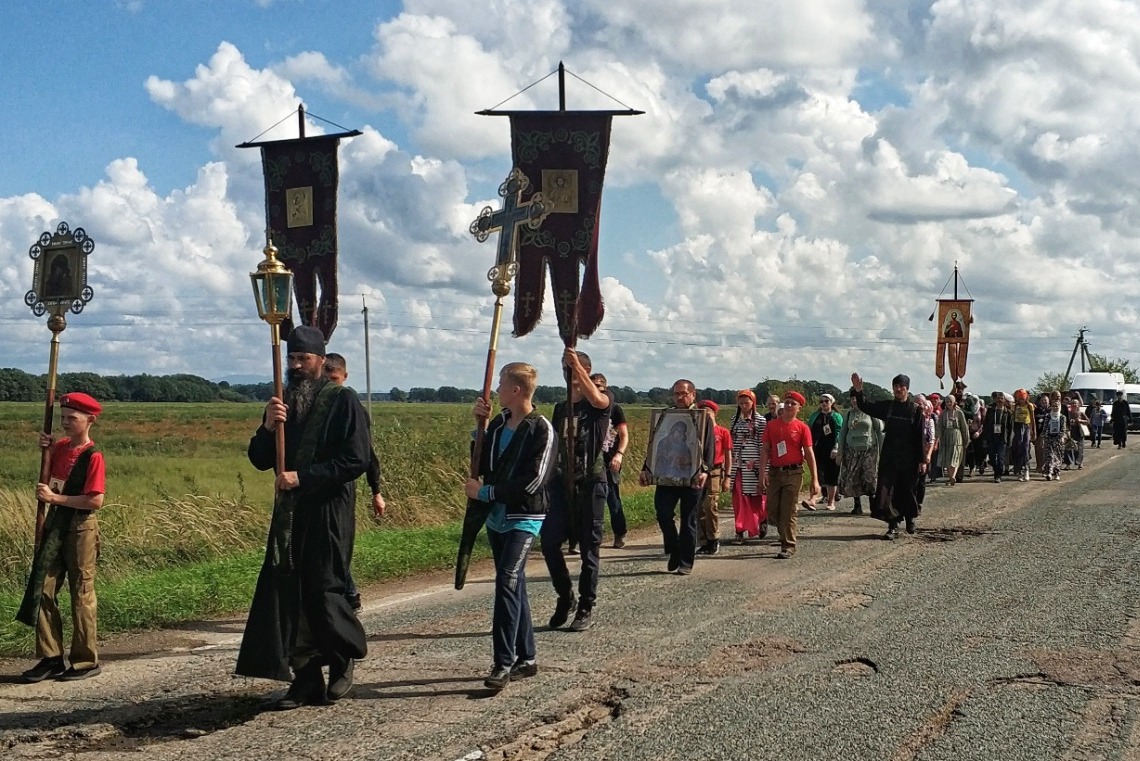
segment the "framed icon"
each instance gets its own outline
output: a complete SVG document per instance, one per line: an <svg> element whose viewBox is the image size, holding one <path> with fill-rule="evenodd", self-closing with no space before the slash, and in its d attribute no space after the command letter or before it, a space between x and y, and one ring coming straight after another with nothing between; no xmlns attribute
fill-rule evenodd
<svg viewBox="0 0 1140 761"><path fill-rule="evenodd" d="M711 417L705 409L682 409L670 408L651 411L646 461L652 484L667 486L691 486L705 464L703 460L704 452L703 444Z"/></svg>

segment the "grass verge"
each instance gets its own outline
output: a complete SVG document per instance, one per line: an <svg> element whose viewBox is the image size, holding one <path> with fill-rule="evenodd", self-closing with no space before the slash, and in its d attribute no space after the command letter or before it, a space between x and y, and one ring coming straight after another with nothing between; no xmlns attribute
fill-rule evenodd
<svg viewBox="0 0 1140 761"><path fill-rule="evenodd" d="M223 558L160 569L141 571L110 580L97 576L100 635L158 627L240 612L248 607L263 558L262 550L244 552ZM370 530L357 536L352 569L358 584L409 576L413 574L453 567L461 523L455 522L439 526ZM34 630L10 619L0 625L0 655L30 657L34 650ZM630 529L654 523L652 490L641 490L622 499ZM19 599L10 594L0 597L0 609L12 616L19 606ZM475 549L475 558L491 557L484 533ZM65 613L70 609L65 593L60 602Z"/></svg>

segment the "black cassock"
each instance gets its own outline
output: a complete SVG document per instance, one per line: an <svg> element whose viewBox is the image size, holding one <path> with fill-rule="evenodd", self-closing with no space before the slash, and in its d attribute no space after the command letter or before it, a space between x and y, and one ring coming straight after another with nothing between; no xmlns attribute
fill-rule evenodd
<svg viewBox="0 0 1140 761"><path fill-rule="evenodd" d="M237 675L291 681L290 663L302 618L307 626L309 641L325 664L335 659L362 658L368 650L364 630L344 595L355 529L355 480L368 469L371 447L368 417L354 392L326 381L319 391L304 424L296 421L291 413L285 427L286 470L298 472L300 486L277 497L264 562L261 569L238 656ZM249 461L260 470L270 470L275 464L276 445L274 434L260 426L248 446Z"/></svg>

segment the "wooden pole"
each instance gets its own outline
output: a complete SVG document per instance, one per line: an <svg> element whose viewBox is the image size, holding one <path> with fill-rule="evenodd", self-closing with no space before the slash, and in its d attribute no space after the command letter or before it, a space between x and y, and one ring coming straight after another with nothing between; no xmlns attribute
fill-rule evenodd
<svg viewBox="0 0 1140 761"><path fill-rule="evenodd" d="M371 381L370 358L369 330L368 319L368 310L366 301L366 297L362 293L362 311L364 323L364 337L366 380L367 406L368 415L370 422L372 419L372 392Z"/></svg>
<svg viewBox="0 0 1140 761"><path fill-rule="evenodd" d="M53 433L54 422L54 409L57 379L60 341L59 336L66 326L66 319L60 314L49 319L48 325L52 333L49 357L49 365L42 431L49 436ZM35 550L39 548L42 538L43 528L46 517L46 503L37 499L37 508L34 539ZM50 483L50 448L41 448L41 457L39 483Z"/></svg>
<svg viewBox="0 0 1140 761"><path fill-rule="evenodd" d="M271 335L273 370L274 396L280 400L284 398L280 334L280 325L276 323L270 323ZM275 471L278 475L285 471L285 434L283 422L278 422L275 428L276 456Z"/></svg>

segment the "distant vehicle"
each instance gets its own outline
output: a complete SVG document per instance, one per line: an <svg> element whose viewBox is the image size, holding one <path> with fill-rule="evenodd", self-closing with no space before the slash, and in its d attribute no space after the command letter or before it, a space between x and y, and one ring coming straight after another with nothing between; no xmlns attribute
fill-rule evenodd
<svg viewBox="0 0 1140 761"><path fill-rule="evenodd" d="M1124 389L1125 391L1125 397L1129 404L1131 417L1129 427L1130 430L1140 430L1140 384L1126 384Z"/></svg>
<svg viewBox="0 0 1140 761"><path fill-rule="evenodd" d="M1122 373L1106 372L1075 373L1070 389L1070 393L1075 392L1079 393L1085 407L1099 399L1109 418L1107 425L1111 426L1111 410L1118 391L1124 392L1130 404L1131 416L1129 429L1140 429L1140 384L1126 384Z"/></svg>

